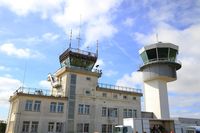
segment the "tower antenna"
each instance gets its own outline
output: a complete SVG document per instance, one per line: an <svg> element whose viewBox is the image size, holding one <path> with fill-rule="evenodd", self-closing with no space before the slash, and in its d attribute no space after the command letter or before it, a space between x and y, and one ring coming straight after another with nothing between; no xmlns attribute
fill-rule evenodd
<svg viewBox="0 0 200 133"><path fill-rule="evenodd" d="M69 48L71 48L72 35L72 30L71 28L70 37Z"/></svg>
<svg viewBox="0 0 200 133"><path fill-rule="evenodd" d="M98 56L98 44L99 46L98 41L97 39L96 50L97 58Z"/></svg>
<svg viewBox="0 0 200 133"><path fill-rule="evenodd" d="M156 41L159 42L158 35L158 33L156 33Z"/></svg>
<svg viewBox="0 0 200 133"><path fill-rule="evenodd" d="M81 37L80 36L81 24L81 14L80 16L80 20L79 29L78 38L77 36L78 44L78 51L80 47L80 43Z"/></svg>
<svg viewBox="0 0 200 133"><path fill-rule="evenodd" d="M25 62L24 70L22 83L22 87L24 87L25 78L26 78L27 65L27 59Z"/></svg>

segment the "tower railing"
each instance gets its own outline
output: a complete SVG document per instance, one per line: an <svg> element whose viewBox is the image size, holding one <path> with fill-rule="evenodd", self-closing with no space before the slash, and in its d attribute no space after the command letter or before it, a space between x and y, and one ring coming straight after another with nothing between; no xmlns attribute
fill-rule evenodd
<svg viewBox="0 0 200 133"><path fill-rule="evenodd" d="M39 95L48 96L52 96L50 90L46 90L37 88L23 87L19 87L14 93L15 94L22 93L26 94Z"/></svg>
<svg viewBox="0 0 200 133"><path fill-rule="evenodd" d="M121 91L129 92L142 93L141 89L130 88L130 87L119 86L108 84L102 83L98 83L98 87L101 89L107 89Z"/></svg>
<svg viewBox="0 0 200 133"><path fill-rule="evenodd" d="M143 65L145 65L156 62L170 62L177 63L181 65L181 62L180 61L173 58L153 58L155 59L151 59L145 62L143 62Z"/></svg>
<svg viewBox="0 0 200 133"><path fill-rule="evenodd" d="M97 57L97 54L95 53L82 50L81 50L77 48L68 48L67 51L72 51L73 52L82 54L90 56Z"/></svg>

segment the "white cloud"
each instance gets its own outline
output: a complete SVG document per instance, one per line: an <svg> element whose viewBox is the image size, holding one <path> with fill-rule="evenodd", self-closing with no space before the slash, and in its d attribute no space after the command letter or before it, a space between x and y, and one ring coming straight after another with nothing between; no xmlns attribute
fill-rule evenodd
<svg viewBox="0 0 200 133"><path fill-rule="evenodd" d="M117 8L121 2L121 0L115 1L117 0L103 0L99 1L89 0L81 0L83 1L75 0L68 0L65 5L64 12L59 12L53 16L53 21L58 25L67 31L71 30L67 28L69 28L73 29L73 34L78 34L78 28L80 24L80 18L81 20L81 26L85 29L80 30L85 32L85 42L84 47L95 44L96 40L101 40L103 39L112 37L117 31L117 29L111 23L113 18L112 15L115 10L116 6Z"/></svg>
<svg viewBox="0 0 200 133"><path fill-rule="evenodd" d="M169 100L171 116L189 117L198 118L200 117L200 115L199 111L200 109L200 102L199 104L200 99L200 95L198 94L186 94L182 95L178 94L177 95L169 96Z"/></svg>
<svg viewBox="0 0 200 133"><path fill-rule="evenodd" d="M39 87L40 86L43 88L50 89L51 87L51 83L49 81L45 80L41 80L39 83Z"/></svg>
<svg viewBox="0 0 200 133"><path fill-rule="evenodd" d="M46 33L42 35L42 38L47 41L54 41L58 39L59 37L59 35L52 33Z"/></svg>
<svg viewBox="0 0 200 133"><path fill-rule="evenodd" d="M133 72L129 75L130 74L125 74L122 78L117 80L116 85L121 86L126 86L134 88L139 88L140 90L142 83L142 73L140 72Z"/></svg>
<svg viewBox="0 0 200 133"><path fill-rule="evenodd" d="M127 17L129 18L126 18L123 22L124 25L128 27L132 27L134 24L134 18Z"/></svg>
<svg viewBox="0 0 200 133"><path fill-rule="evenodd" d="M0 52L1 52L7 55L11 56L15 56L19 58L30 58L43 57L43 55L37 51L33 51L27 48L17 48L13 45L15 44L9 43L5 43L1 45L0 46Z"/></svg>
<svg viewBox="0 0 200 133"><path fill-rule="evenodd" d="M3 94L1 95L0 96L0 103L2 104L6 104L7 107L9 97L14 93L14 91L18 89L19 86L20 88L21 82L19 80L8 77L0 77L0 84L1 88L0 90L0 94Z"/></svg>
<svg viewBox="0 0 200 133"><path fill-rule="evenodd" d="M47 18L50 15L55 11L57 11L61 10L61 7L64 1L62 0L30 0L1 0L0 2L0 6L4 6L11 10L13 12L20 16L25 16L31 13L41 13L41 17L43 18Z"/></svg>
<svg viewBox="0 0 200 133"><path fill-rule="evenodd" d="M108 71L104 71L103 75L104 73L105 76L110 77L118 74L118 71L111 70L107 70Z"/></svg>

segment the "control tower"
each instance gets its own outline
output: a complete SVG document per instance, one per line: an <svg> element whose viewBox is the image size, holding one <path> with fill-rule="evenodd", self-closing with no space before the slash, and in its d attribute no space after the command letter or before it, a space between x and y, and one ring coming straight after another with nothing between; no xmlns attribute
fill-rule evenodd
<svg viewBox="0 0 200 133"><path fill-rule="evenodd" d="M156 118L161 119L168 119L170 118L169 109L168 97L167 88L167 82L175 81L177 78L176 71L180 69L181 67L181 63L177 62L178 46L170 43L165 43L159 42L154 44L146 46L141 49L140 49L139 53L143 61L143 65L141 66L139 70L143 73L144 89L144 93L145 111L149 112L153 112Z"/></svg>

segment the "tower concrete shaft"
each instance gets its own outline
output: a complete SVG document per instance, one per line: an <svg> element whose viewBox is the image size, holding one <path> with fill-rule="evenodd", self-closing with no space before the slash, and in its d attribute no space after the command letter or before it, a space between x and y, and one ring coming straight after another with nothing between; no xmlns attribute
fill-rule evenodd
<svg viewBox="0 0 200 133"><path fill-rule="evenodd" d="M159 43L154 44L147 46L146 46L140 50L140 55L143 61L143 65L140 67L140 71L143 73L144 89L144 93L145 111L149 112L153 112L156 118L161 119L168 119L170 118L169 107L168 99L167 86L167 82L175 81L177 78L176 71L181 68L181 64L177 62L176 57L178 53L178 46L175 45L170 43L163 43L159 42Z"/></svg>

